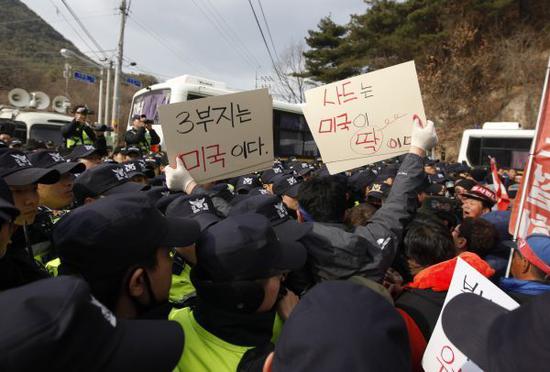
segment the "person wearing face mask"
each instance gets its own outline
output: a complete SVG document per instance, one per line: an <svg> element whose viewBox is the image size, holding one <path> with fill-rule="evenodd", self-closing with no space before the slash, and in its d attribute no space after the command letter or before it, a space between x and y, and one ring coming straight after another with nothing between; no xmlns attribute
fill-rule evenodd
<svg viewBox="0 0 550 372"><path fill-rule="evenodd" d="M136 193L123 193L102 198L93 203L78 208L65 216L55 225L52 236L54 245L58 252L61 262L59 274L80 275L90 284L91 293L118 317L127 319L140 318L166 318L171 308L168 303L172 269L172 248L192 245L198 239L200 230L198 223L188 219L173 217L164 217L155 207L147 196Z"/></svg>
<svg viewBox="0 0 550 372"><path fill-rule="evenodd" d="M21 212L14 221L15 231L11 239L12 243L8 246L6 254L0 261L0 290L10 289L48 276L46 271L40 268L33 259L33 251L29 233L29 226L33 224L38 213L39 197L37 189L39 184L53 184L59 181L60 173L56 170L35 167L24 153L18 150L2 148L0 152L0 176L10 188L15 207Z"/></svg>
<svg viewBox="0 0 550 372"><path fill-rule="evenodd" d="M285 273L299 269L306 263L306 252L304 246L297 242L279 240L268 219L261 214L252 213L231 216L213 225L202 233L197 245L197 263L191 270L191 279L196 289L198 299L196 307L174 310L169 316L182 325L186 339L182 355L178 367L180 371L215 371L220 372L242 370L256 359L264 360L266 355L273 347L271 342L279 336L273 331L276 312L285 320L298 298L290 292L285 291L282 280Z"/></svg>

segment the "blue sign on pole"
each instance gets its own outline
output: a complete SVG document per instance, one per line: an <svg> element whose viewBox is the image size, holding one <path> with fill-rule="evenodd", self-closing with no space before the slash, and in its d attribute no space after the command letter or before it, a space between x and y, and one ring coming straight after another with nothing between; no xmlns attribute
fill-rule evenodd
<svg viewBox="0 0 550 372"><path fill-rule="evenodd" d="M77 80L83 81L91 84L95 84L96 81L96 77L92 75L89 75L85 73L77 71L76 70L73 74L73 78Z"/></svg>
<svg viewBox="0 0 550 372"><path fill-rule="evenodd" d="M129 77L126 80L127 83L131 85L133 85L137 87L141 87L142 85L141 81L137 79Z"/></svg>

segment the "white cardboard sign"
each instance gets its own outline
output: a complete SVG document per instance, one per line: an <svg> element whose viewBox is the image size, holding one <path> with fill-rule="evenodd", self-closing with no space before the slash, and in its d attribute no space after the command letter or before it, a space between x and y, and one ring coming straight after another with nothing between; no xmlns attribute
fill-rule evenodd
<svg viewBox="0 0 550 372"><path fill-rule="evenodd" d="M199 184L232 177L266 169L272 166L274 158L273 133L272 125L273 115L272 99L265 88L251 91L206 98L160 106L158 110L168 157L173 165L177 156L181 157L186 167Z"/></svg>
<svg viewBox="0 0 550 372"><path fill-rule="evenodd" d="M412 119L415 114L425 123L425 114L414 62L411 61L305 91L306 105L303 110L314 139L331 174L347 170L397 156L408 152L411 140Z"/></svg>
<svg viewBox="0 0 550 372"><path fill-rule="evenodd" d="M437 322L422 359L422 366L426 372L473 372L482 371L475 363L471 361L448 339L443 330L441 318L441 313ZM461 293L473 293L488 299L510 311L520 306L503 291L466 262L459 257L455 269L442 311L450 300Z"/></svg>

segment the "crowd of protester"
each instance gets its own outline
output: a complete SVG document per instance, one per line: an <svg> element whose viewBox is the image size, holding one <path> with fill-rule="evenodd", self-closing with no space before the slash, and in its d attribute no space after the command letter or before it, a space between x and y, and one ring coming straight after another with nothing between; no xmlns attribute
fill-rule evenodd
<svg viewBox="0 0 550 372"><path fill-rule="evenodd" d="M157 148L160 140L146 117L136 116L126 136L127 147L108 149L103 134L110 129L85 126L87 108L78 105L73 122L62 129L67 142L59 151L43 144L31 143L24 147L6 133L0 133L0 178L0 371L28 371L39 369L62 371L421 371L421 358L442 311L458 256L497 285L522 306L510 312L478 296L463 294L450 301L442 315L444 330L452 342L483 370L545 370L550 357L550 346L545 336L550 327L546 310L550 308L550 237L539 233L514 243L508 231L510 211L495 210L497 200L488 168L439 161L425 157L438 141L433 124L414 121L410 153L337 175L330 175L321 161L277 160L269 170L211 183L198 185L179 158L171 161ZM521 174L512 168L499 174L514 204Z"/></svg>

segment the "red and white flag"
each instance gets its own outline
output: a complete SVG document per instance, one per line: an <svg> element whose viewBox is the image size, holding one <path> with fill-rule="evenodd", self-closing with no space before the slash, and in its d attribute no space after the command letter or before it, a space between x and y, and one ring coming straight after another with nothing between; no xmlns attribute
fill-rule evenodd
<svg viewBox="0 0 550 372"><path fill-rule="evenodd" d="M497 209L500 211L504 211L508 210L509 205L510 201L507 191L498 174L498 170L495 157L490 157L490 162L493 181L493 184L495 188L495 192L497 199Z"/></svg>
<svg viewBox="0 0 550 372"><path fill-rule="evenodd" d="M538 119L530 155L530 159L523 178L513 210L509 227L509 232L514 235L514 238L519 237L524 239L529 235L536 233L550 235L550 91L549 82L550 64L549 60Z"/></svg>

